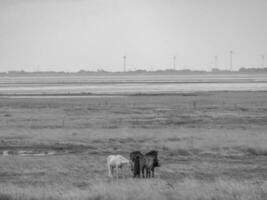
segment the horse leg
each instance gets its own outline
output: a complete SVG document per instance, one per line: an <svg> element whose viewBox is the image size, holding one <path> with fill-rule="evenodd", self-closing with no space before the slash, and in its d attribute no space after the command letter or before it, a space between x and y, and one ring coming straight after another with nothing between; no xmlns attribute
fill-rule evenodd
<svg viewBox="0 0 267 200"><path fill-rule="evenodd" d="M118 180L119 169L117 165L116 168L116 179Z"/></svg>
<svg viewBox="0 0 267 200"><path fill-rule="evenodd" d="M134 178L137 178L135 177L140 178L140 171L135 171L134 174Z"/></svg>
<svg viewBox="0 0 267 200"><path fill-rule="evenodd" d="M153 166L151 170L152 174L153 179L154 177L154 168Z"/></svg>
<svg viewBox="0 0 267 200"><path fill-rule="evenodd" d="M112 167L111 170L111 177L113 178L114 173L114 169L116 168Z"/></svg>
<svg viewBox="0 0 267 200"><path fill-rule="evenodd" d="M146 168L144 168L143 175L144 178L146 178Z"/></svg>
<svg viewBox="0 0 267 200"><path fill-rule="evenodd" d="M146 174L145 177L148 178L148 168L146 166L145 171Z"/></svg>
<svg viewBox="0 0 267 200"><path fill-rule="evenodd" d="M141 178L142 168L139 166L137 170L137 177L140 178Z"/></svg>
<svg viewBox="0 0 267 200"><path fill-rule="evenodd" d="M142 170L140 166L139 165L136 173L138 178L142 178L141 177Z"/></svg>
<svg viewBox="0 0 267 200"><path fill-rule="evenodd" d="M140 178L140 172L136 171L135 171L133 175L134 178L137 178L135 177Z"/></svg>
<svg viewBox="0 0 267 200"><path fill-rule="evenodd" d="M112 170L110 165L108 165L108 176L112 178L112 175L111 170Z"/></svg>

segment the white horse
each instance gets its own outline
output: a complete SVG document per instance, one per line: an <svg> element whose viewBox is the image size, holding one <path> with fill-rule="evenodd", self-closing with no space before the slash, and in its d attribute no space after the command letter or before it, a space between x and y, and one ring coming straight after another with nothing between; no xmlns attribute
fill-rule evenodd
<svg viewBox="0 0 267 200"><path fill-rule="evenodd" d="M118 180L119 169L122 169L124 165L125 166L128 166L130 168L132 166L131 161L130 161L124 157L120 155L111 155L107 157L108 176L112 178L113 176L113 171L115 167L116 171L116 177Z"/></svg>

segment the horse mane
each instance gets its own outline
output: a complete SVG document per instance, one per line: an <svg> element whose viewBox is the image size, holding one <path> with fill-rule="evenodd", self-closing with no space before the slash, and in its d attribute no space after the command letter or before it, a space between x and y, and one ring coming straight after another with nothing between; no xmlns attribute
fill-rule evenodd
<svg viewBox="0 0 267 200"><path fill-rule="evenodd" d="M153 150L149 152L144 155L153 155L157 156L158 155L158 151L154 150Z"/></svg>
<svg viewBox="0 0 267 200"><path fill-rule="evenodd" d="M144 155L151 156L153 156L154 157L153 162L154 167L159 167L158 155L158 151L154 150L153 150L149 152Z"/></svg>
<svg viewBox="0 0 267 200"><path fill-rule="evenodd" d="M137 154L141 155L143 154L139 151L134 151L129 154Z"/></svg>
<svg viewBox="0 0 267 200"><path fill-rule="evenodd" d="M134 151L130 153L130 160L134 161L132 160L134 160L136 156L142 156L143 154L139 151Z"/></svg>

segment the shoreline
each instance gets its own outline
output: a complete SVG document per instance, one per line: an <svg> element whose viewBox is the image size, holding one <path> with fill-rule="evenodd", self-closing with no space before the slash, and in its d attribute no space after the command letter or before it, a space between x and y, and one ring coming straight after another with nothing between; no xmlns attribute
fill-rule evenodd
<svg viewBox="0 0 267 200"><path fill-rule="evenodd" d="M52 97L59 98L65 98L69 97L76 98L82 97L87 98L110 97L125 97L146 96L196 96L203 96L213 94L234 93L267 93L267 90L251 91L253 90L245 90L235 91L226 90L222 91L210 91L190 92L151 92L121 93L83 93L85 92L77 93L31 93L11 94L0 94L0 98L43 98L41 97L48 98L54 98Z"/></svg>

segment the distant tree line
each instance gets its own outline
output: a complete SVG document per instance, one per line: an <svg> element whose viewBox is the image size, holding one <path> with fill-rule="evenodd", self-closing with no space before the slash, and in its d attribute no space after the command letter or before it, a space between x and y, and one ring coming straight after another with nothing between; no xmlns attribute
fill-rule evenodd
<svg viewBox="0 0 267 200"><path fill-rule="evenodd" d="M164 70L132 70L124 72L113 72L102 70L93 71L81 70L77 72L52 71L35 71L31 72L23 71L14 71L2 72L1 71L0 76L39 76L37 75L44 76L48 76L69 75L125 75L146 74L152 74L150 75L156 74L160 75L161 74L167 75L180 74L238 74L258 74L267 73L267 68L245 68L243 67L236 71L224 70L223 70L216 68L214 68L210 71L185 69L181 70L168 69Z"/></svg>

